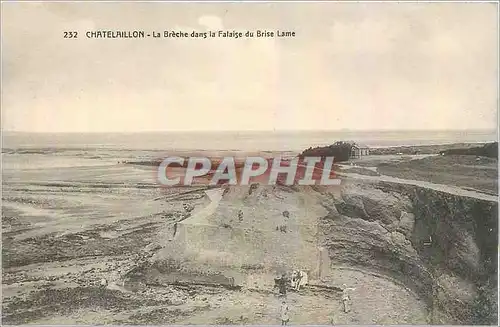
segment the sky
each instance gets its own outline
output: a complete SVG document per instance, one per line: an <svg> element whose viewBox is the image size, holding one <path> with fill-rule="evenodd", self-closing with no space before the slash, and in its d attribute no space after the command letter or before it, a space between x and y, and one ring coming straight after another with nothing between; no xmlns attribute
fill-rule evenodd
<svg viewBox="0 0 500 327"><path fill-rule="evenodd" d="M498 29L497 4L490 3L204 3L8 3L2 2L2 127L4 131L53 132L107 132L256 130L493 129L497 127L498 71ZM295 31L295 38L210 39L87 39L85 31L112 30L176 31L239 30ZM63 31L78 31L78 39L63 39Z"/></svg>

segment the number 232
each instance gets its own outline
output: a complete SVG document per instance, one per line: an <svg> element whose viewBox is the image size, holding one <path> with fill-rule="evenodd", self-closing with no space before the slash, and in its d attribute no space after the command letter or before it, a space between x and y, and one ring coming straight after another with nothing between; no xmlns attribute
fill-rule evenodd
<svg viewBox="0 0 500 327"><path fill-rule="evenodd" d="M78 32L64 32L64 38L77 38L78 36Z"/></svg>

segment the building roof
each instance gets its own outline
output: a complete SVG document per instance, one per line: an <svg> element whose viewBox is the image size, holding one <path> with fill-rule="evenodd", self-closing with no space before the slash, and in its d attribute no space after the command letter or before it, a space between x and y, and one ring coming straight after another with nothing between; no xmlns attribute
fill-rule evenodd
<svg viewBox="0 0 500 327"><path fill-rule="evenodd" d="M362 149L369 149L369 147L365 145L358 144L354 144L353 147L353 148Z"/></svg>

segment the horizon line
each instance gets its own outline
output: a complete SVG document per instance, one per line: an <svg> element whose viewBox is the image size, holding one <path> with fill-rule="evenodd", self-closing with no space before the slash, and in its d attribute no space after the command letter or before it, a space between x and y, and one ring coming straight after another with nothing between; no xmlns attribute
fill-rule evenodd
<svg viewBox="0 0 500 327"><path fill-rule="evenodd" d="M479 131L498 132L498 128L479 128L457 129L353 129L346 128L342 129L282 129L278 130L274 129L272 130L268 129L264 130L156 130L134 131L63 131L59 132L49 131L34 131L12 130L1 130L1 133L46 134L135 134L158 133L250 133L257 133L261 132L268 133L297 132L439 132L456 132Z"/></svg>

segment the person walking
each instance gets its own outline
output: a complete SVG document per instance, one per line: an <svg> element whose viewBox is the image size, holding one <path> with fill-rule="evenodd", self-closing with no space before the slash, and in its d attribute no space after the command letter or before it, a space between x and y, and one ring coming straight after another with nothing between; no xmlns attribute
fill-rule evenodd
<svg viewBox="0 0 500 327"><path fill-rule="evenodd" d="M351 290L355 290L355 288L348 288L346 284L343 284L342 300L344 312L346 313L350 312L351 298L349 292Z"/></svg>
<svg viewBox="0 0 500 327"><path fill-rule="evenodd" d="M281 276L279 284L279 294L282 296L286 296L287 286L287 282L288 280L285 273L284 272Z"/></svg>
<svg viewBox="0 0 500 327"><path fill-rule="evenodd" d="M287 324L289 321L289 308L285 301L282 301L281 307L280 310L281 325L287 325Z"/></svg>

